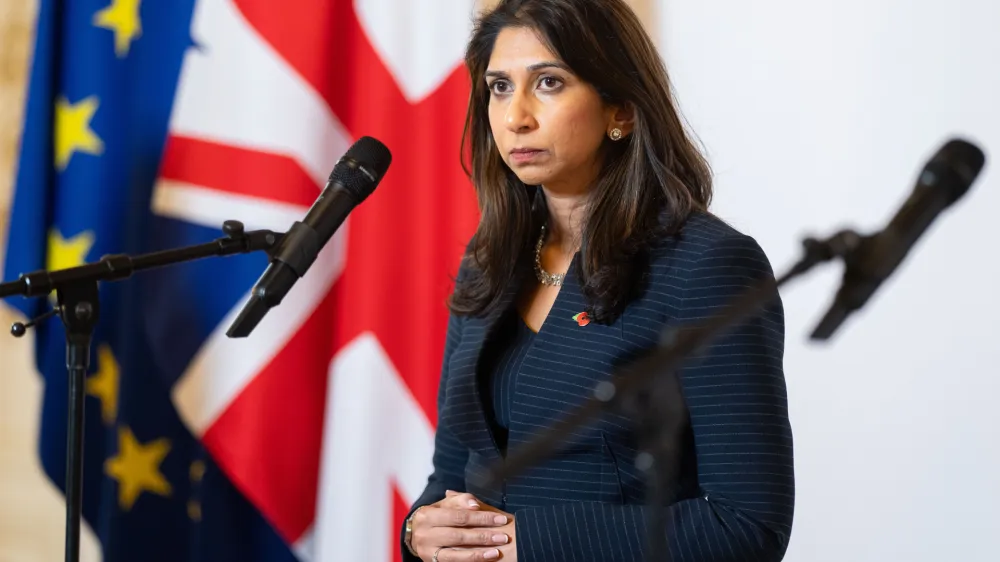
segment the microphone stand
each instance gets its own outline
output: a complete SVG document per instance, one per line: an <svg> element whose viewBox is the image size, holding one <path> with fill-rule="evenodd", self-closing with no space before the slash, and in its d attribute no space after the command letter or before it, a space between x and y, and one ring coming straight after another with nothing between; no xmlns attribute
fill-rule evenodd
<svg viewBox="0 0 1000 562"><path fill-rule="evenodd" d="M670 554L665 530L669 521L669 506L673 501L673 490L669 489L677 473L680 455L678 444L686 429L688 414L677 373L682 361L698 352L715 337L767 304L778 295L778 288L821 263L838 258L848 258L866 238L851 230L843 230L824 240L808 238L803 241L804 255L789 271L776 280L766 279L737 298L717 315L698 326L665 329L658 346L650 352L616 370L611 380L596 385L593 397L520 448L512 451L502 463L498 463L483 477L484 485L489 486L510 478L554 454L573 430L586 424L606 410L625 415L636 422L639 448L635 466L645 474L649 491L646 524L646 560L669 562Z"/></svg>
<svg viewBox="0 0 1000 562"><path fill-rule="evenodd" d="M223 226L226 236L209 243L130 257L122 254L103 257L99 262L56 271L40 271L20 275L17 281L0 284L0 298L16 295L27 297L46 296L55 290L58 303L56 307L27 323L15 322L11 329L12 336L22 337L29 328L58 313L66 328L66 362L68 373L66 495L67 500L65 562L77 562L79 558L83 461L84 399L85 376L90 366L90 352L92 335L99 318L100 307L98 281L117 281L130 277L134 272L214 256L227 256L258 251L270 251L285 234L264 230L245 232L243 224L237 221L226 221Z"/></svg>

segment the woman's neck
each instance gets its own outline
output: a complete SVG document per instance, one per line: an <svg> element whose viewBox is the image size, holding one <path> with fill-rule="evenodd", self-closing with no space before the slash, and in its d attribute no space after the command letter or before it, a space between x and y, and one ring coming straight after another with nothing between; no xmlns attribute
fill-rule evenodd
<svg viewBox="0 0 1000 562"><path fill-rule="evenodd" d="M550 219L547 231L547 244L560 248L560 251L566 255L572 255L579 249L582 233L583 222L586 215L586 194L560 195L546 191L545 195Z"/></svg>

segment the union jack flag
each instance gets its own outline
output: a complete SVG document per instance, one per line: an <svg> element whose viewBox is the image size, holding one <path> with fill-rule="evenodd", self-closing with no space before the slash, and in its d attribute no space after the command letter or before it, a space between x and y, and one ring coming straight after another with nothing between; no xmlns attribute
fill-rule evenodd
<svg viewBox="0 0 1000 562"><path fill-rule="evenodd" d="M431 473L436 394L452 276L478 218L475 195L460 165L461 135L470 84L461 62L475 7L474 0L174 0L163 2L132 0L42 1L4 278L39 269L75 266L109 253L139 253L218 239L224 220L240 220L250 229L286 230L310 208L339 156L360 136L375 136L392 150L393 163L377 190L351 214L306 275L246 340L225 336L267 261L263 254L211 259L143 273L101 287L102 311L87 388L84 517L101 542L105 560L393 560L402 518ZM64 479L66 403L63 326L54 318L36 329L36 363L46 382L40 452L47 474L61 487ZM44 300L12 301L26 316L36 316L49 306Z"/></svg>

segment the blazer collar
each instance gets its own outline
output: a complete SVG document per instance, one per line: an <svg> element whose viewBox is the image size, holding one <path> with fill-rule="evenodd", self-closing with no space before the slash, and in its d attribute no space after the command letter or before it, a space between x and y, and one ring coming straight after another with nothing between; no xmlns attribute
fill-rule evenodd
<svg viewBox="0 0 1000 562"><path fill-rule="evenodd" d="M449 389L461 389L453 394L454 401L449 411L454 418L449 420L458 438L472 450L492 461L499 461L502 457L490 430L483 404L484 396L480 393L479 374L487 372L489 366L481 365L484 346L501 324L500 320L513 304L530 271L522 272L514 277L491 312L485 316L468 318L463 329L463 351L469 354L475 359L454 364L455 370L449 373Z"/></svg>

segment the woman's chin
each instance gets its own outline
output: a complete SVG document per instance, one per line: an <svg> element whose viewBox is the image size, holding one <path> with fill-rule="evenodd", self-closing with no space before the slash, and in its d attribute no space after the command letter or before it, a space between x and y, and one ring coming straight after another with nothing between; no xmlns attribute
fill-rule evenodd
<svg viewBox="0 0 1000 562"><path fill-rule="evenodd" d="M545 184L550 178L550 174L539 173L536 171L525 169L516 169L515 167L514 171L519 180L523 183L530 186L536 186Z"/></svg>

